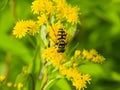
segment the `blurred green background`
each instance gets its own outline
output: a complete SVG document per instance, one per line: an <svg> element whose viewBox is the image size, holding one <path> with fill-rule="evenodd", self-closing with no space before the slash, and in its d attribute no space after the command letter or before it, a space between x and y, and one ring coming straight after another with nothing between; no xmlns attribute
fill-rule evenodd
<svg viewBox="0 0 120 90"><path fill-rule="evenodd" d="M80 17L81 24L78 28L78 35L77 33L75 37L73 42L72 40L72 47L73 47L78 43L80 44L75 48L78 49L89 49L93 48L95 49L106 58L106 60L103 64L99 65L94 65L82 66L81 69L83 72L87 72L91 74L92 76L92 80L90 85L86 85L89 87L85 90L120 90L120 0L67 0L69 3L75 6L77 5L80 9L81 13L82 13ZM34 50L35 50L28 36L22 39L17 39L13 36L12 35L12 31L14 26L17 21L22 19L24 20L29 19L33 19L36 17L32 15L30 6L33 0L0 0L0 74L9 73L7 74L8 80L9 81L15 81L15 77L21 72L23 66L27 65L32 59L34 55ZM51 88L51 90L56 90L56 88L58 88L57 90L70 90L63 87L64 80L63 81L59 81L54 85ZM64 84L68 87L70 86L68 85Z"/></svg>

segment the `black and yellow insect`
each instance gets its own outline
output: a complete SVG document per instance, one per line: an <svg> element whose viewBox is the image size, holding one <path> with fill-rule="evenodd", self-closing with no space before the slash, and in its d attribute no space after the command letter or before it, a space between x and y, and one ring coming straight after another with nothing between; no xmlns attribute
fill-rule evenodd
<svg viewBox="0 0 120 90"><path fill-rule="evenodd" d="M50 38L54 43L58 53L64 53L65 51L65 47L66 49L67 41L66 39L67 37L66 38L67 34L64 28L57 28L59 29L53 28L55 27L51 25L51 28L50 26L48 34ZM51 43L49 43L49 46L51 46Z"/></svg>
<svg viewBox="0 0 120 90"><path fill-rule="evenodd" d="M66 35L67 35L63 28L60 28L57 33L57 43L56 41L57 49L58 54L59 53L63 53L65 51L65 47L67 43L66 42Z"/></svg>

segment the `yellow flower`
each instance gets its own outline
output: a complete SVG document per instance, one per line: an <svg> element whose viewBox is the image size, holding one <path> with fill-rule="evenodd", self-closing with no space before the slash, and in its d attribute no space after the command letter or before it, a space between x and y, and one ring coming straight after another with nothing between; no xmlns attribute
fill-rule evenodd
<svg viewBox="0 0 120 90"><path fill-rule="evenodd" d="M17 22L15 28L14 26L13 35L17 36L15 37L17 38L21 38L25 36L27 32L28 31L27 26L25 21L21 20L22 21Z"/></svg>
<svg viewBox="0 0 120 90"><path fill-rule="evenodd" d="M12 82L8 82L7 85L9 87L13 86L12 85Z"/></svg>
<svg viewBox="0 0 120 90"><path fill-rule="evenodd" d="M80 56L81 51L80 50L76 50L75 53L75 57Z"/></svg>
<svg viewBox="0 0 120 90"><path fill-rule="evenodd" d="M34 15L35 14L39 14L44 13L48 14L53 12L54 11L54 7L52 1L48 0L34 0L36 1L32 2L32 6L31 7Z"/></svg>
<svg viewBox="0 0 120 90"><path fill-rule="evenodd" d="M38 27L36 23L32 20L28 20L26 21L20 20L22 21L17 22L15 28L14 26L13 35L17 36L15 37L18 38L22 38L23 37L28 33L32 35L33 35L38 32Z"/></svg>
<svg viewBox="0 0 120 90"><path fill-rule="evenodd" d="M47 16L48 15L54 13L55 6L54 8L53 3L53 2L49 0L47 1L46 1L44 10L45 8L46 11Z"/></svg>
<svg viewBox="0 0 120 90"><path fill-rule="evenodd" d="M83 89L87 87L86 84L87 84L85 80L84 82L84 80L80 78L81 79L77 79L73 81L73 86L77 87L75 88L79 90L85 90Z"/></svg>
<svg viewBox="0 0 120 90"><path fill-rule="evenodd" d="M39 31L38 26L35 21L31 20L27 20L26 23L28 31L29 34L33 35L37 33L38 33L38 29Z"/></svg>
<svg viewBox="0 0 120 90"><path fill-rule="evenodd" d="M38 16L38 22L39 26L40 26L46 23L47 19L47 16L44 14L40 15L42 16Z"/></svg>
<svg viewBox="0 0 120 90"><path fill-rule="evenodd" d="M95 49L91 49L90 52L90 54L95 55L99 54L98 53Z"/></svg>
<svg viewBox="0 0 120 90"><path fill-rule="evenodd" d="M69 23L74 24L74 23L78 23L79 21L79 17L78 13L79 9L77 7L73 7L69 5L70 6L66 7L65 11L66 11L64 15L65 15L65 17Z"/></svg>
<svg viewBox="0 0 120 90"><path fill-rule="evenodd" d="M17 88L19 89L17 90L22 90L20 89L24 86L23 85L22 83L18 83Z"/></svg>
<svg viewBox="0 0 120 90"><path fill-rule="evenodd" d="M83 50L82 54L84 58L85 58L92 61L93 62L97 63L101 63L106 59L104 57L99 54L98 53L96 50L92 49L91 48L90 52L86 50Z"/></svg>
<svg viewBox="0 0 120 90"><path fill-rule="evenodd" d="M85 81L86 81L90 84L91 79L89 74L84 74L86 75L82 75L82 79Z"/></svg>
<svg viewBox="0 0 120 90"><path fill-rule="evenodd" d="M96 63L101 63L106 59L104 57L98 54L96 57L93 57L92 61Z"/></svg>
<svg viewBox="0 0 120 90"><path fill-rule="evenodd" d="M64 62L65 58L66 57L62 54L57 52L57 49L54 47L50 47L52 48L48 48L44 50L42 55L46 60L51 62L54 67L58 67Z"/></svg>
<svg viewBox="0 0 120 90"><path fill-rule="evenodd" d="M81 77L81 74L79 73L79 69L75 67L76 68L68 68L62 65L61 64L60 69L61 74L65 76L69 79L77 79Z"/></svg>
<svg viewBox="0 0 120 90"><path fill-rule="evenodd" d="M44 11L43 10L45 6L45 4L44 4L46 0L36 0L32 2L32 6L31 7L34 15L35 14L40 14L40 11Z"/></svg>
<svg viewBox="0 0 120 90"><path fill-rule="evenodd" d="M0 81L1 81L5 80L6 76L4 75L0 75Z"/></svg>
<svg viewBox="0 0 120 90"><path fill-rule="evenodd" d="M90 81L91 79L89 74L85 74L87 75L81 75L81 77L79 78L77 78L73 80L73 84L76 88L76 89L80 90L84 90L84 88L88 87L86 86L87 82L90 84Z"/></svg>
<svg viewBox="0 0 120 90"><path fill-rule="evenodd" d="M81 75L81 74L78 68L76 66L75 68L73 67L74 68L70 67L69 68L64 65L61 65L59 69L61 74L65 76L66 76L66 78L72 81L74 87L75 85L76 89L83 90L85 87L86 89L86 84L89 83L90 85L90 81L91 79L89 74Z"/></svg>

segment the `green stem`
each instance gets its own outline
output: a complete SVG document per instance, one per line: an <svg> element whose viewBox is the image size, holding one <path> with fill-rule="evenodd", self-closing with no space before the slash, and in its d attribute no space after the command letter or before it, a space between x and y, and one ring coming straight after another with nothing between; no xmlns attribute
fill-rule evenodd
<svg viewBox="0 0 120 90"><path fill-rule="evenodd" d="M35 85L34 76L33 78L32 74L29 74L30 77L32 81L32 90L35 90Z"/></svg>
<svg viewBox="0 0 120 90"><path fill-rule="evenodd" d="M41 84L40 90L44 90L44 88L46 84L48 79L47 74L47 70L43 70L45 71L43 74L43 78ZM46 69L45 67L44 69Z"/></svg>

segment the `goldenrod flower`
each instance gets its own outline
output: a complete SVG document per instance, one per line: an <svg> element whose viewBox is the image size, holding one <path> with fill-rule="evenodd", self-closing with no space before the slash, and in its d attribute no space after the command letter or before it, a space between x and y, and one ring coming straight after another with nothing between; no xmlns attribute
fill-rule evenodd
<svg viewBox="0 0 120 90"><path fill-rule="evenodd" d="M54 67L59 67L65 60L64 55L60 53L57 52L57 48L53 47L49 48L48 48L44 50L42 55L46 60L51 62Z"/></svg>
<svg viewBox="0 0 120 90"><path fill-rule="evenodd" d="M40 14L40 11L44 11L43 10L45 6L45 4L44 4L46 0L36 0L32 2L32 6L31 7L34 14Z"/></svg>
<svg viewBox="0 0 120 90"><path fill-rule="evenodd" d="M86 81L90 84L91 79L89 74L84 74L86 75L82 75L82 79L85 81Z"/></svg>
<svg viewBox="0 0 120 90"><path fill-rule="evenodd" d="M54 11L54 7L52 1L48 0L35 0L32 4L31 9L32 7L33 14L39 14L44 13L48 14Z"/></svg>
<svg viewBox="0 0 120 90"><path fill-rule="evenodd" d="M27 26L26 21L20 20L22 21L17 22L15 28L14 26L13 35L17 36L15 37L17 38L21 38L25 36L28 30Z"/></svg>
<svg viewBox="0 0 120 90"><path fill-rule="evenodd" d="M12 85L12 82L8 82L7 85L9 87L13 86Z"/></svg>
<svg viewBox="0 0 120 90"><path fill-rule="evenodd" d="M6 76L4 75L0 75L0 81L1 81L5 80Z"/></svg>
<svg viewBox="0 0 120 90"><path fill-rule="evenodd" d="M88 60L93 58L94 57L92 51L90 54L89 51L85 50L84 49L82 53L85 58L88 59Z"/></svg>
<svg viewBox="0 0 120 90"><path fill-rule="evenodd" d="M64 16L67 20L68 22L72 24L80 22L79 21L79 14L78 13L79 9L75 7L73 7L69 5L69 6L66 7L64 11Z"/></svg>
<svg viewBox="0 0 120 90"><path fill-rule="evenodd" d="M23 86L23 84L22 83L18 83L17 88L19 89L17 90L21 90Z"/></svg>
<svg viewBox="0 0 120 90"><path fill-rule="evenodd" d="M39 31L38 26L35 21L31 20L27 20L26 23L28 31L29 34L33 35L37 33L38 33L38 29Z"/></svg>
<svg viewBox="0 0 120 90"><path fill-rule="evenodd" d="M87 75L81 75L81 77L73 80L73 86L77 87L75 88L79 90L85 90L83 89L87 87L86 84L89 83L90 85L90 81L91 79L89 74L85 74Z"/></svg>
<svg viewBox="0 0 120 90"><path fill-rule="evenodd" d="M106 59L104 57L98 54L97 56L93 57L92 61L96 63L101 63Z"/></svg>
<svg viewBox="0 0 120 90"><path fill-rule="evenodd" d="M87 87L86 84L87 84L86 81L80 78L81 79L77 79L73 81L73 86L77 87L75 88L79 90L85 90L83 89Z"/></svg>
<svg viewBox="0 0 120 90"><path fill-rule="evenodd" d="M51 14L55 14L54 13L55 6L54 8L53 3L51 0L47 0L45 4L45 8L44 8L46 12L47 15Z"/></svg>
<svg viewBox="0 0 120 90"><path fill-rule="evenodd" d="M47 19L47 16L44 14L40 15L42 16L38 16L38 22L39 26L40 26L46 23Z"/></svg>
<svg viewBox="0 0 120 90"><path fill-rule="evenodd" d="M28 20L26 21L20 20L22 21L17 22L16 26L14 27L13 34L14 36L15 34L16 38L22 38L23 37L28 33L32 35L33 35L38 32L38 27L36 23L32 20Z"/></svg>
<svg viewBox="0 0 120 90"><path fill-rule="evenodd" d="M76 89L83 90L85 87L86 89L86 84L87 84L88 82L89 84L91 79L89 74L81 75L81 74L78 68L77 67L73 68L72 67L68 68L69 67L63 66L61 64L60 70L61 74L65 76L66 76L66 78L72 81L74 87L75 85Z"/></svg>
<svg viewBox="0 0 120 90"><path fill-rule="evenodd" d="M97 63L101 63L106 59L104 57L99 54L98 53L96 50L92 49L91 51L90 49L90 52L86 50L83 50L82 54L84 58L85 58L92 61L93 62Z"/></svg>
<svg viewBox="0 0 120 90"><path fill-rule="evenodd" d="M75 57L80 56L81 51L80 50L76 50L75 53Z"/></svg>
<svg viewBox="0 0 120 90"><path fill-rule="evenodd" d="M98 54L98 53L95 49L91 49L90 52L90 54L94 55L94 56Z"/></svg>

